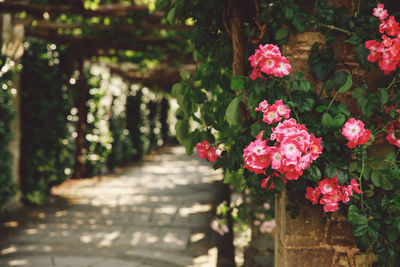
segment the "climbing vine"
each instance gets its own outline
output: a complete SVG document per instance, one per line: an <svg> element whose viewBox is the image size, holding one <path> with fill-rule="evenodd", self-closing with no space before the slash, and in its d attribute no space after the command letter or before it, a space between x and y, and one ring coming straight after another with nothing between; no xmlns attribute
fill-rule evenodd
<svg viewBox="0 0 400 267"><path fill-rule="evenodd" d="M294 217L302 205L312 205L323 208L327 217L333 212L341 212L346 216L353 229L353 235L360 250L371 252L379 256L378 266L396 266L400 263L399 230L400 223L399 178L399 142L398 127L400 95L397 53L397 40L398 24L393 17L383 15L386 11L393 15L399 10L394 1L381 1L386 5L378 7L376 1L350 1L344 6L326 1L293 1L289 0L255 1L242 5L236 1L178 1L158 0L156 6L166 9L173 23L192 18L198 27L192 33L191 42L195 48L193 56L199 63L198 71L192 75L182 74L182 82L175 84L172 91L180 106L177 113L180 119L176 126L176 136L190 154L195 146L200 156L214 162L214 169L222 168L227 182L247 187L262 197L287 189L293 192L291 208ZM305 32L319 33L318 40L307 51L310 74L296 71L300 66L289 66L297 62L289 50L294 49L296 36ZM313 148L291 142L298 137ZM235 43L243 32L242 45ZM193 129L189 126L194 123L198 126ZM286 58L280 58L287 53L291 54ZM242 23L237 28L237 19ZM290 110L290 115L284 109Z"/></svg>

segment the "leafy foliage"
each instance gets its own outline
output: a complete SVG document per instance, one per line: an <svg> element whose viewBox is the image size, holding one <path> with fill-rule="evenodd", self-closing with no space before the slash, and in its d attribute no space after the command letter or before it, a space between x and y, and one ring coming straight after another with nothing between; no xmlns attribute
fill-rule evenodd
<svg viewBox="0 0 400 267"><path fill-rule="evenodd" d="M177 114L180 119L176 126L177 139L186 147L186 152L191 154L196 143L206 140L221 149L221 155L214 164L214 168L222 168L226 176L226 181L241 189L243 184L260 195L266 195L285 189L285 184L277 177L270 179L277 186L272 190L260 189L260 181L273 173L268 170L265 174L256 175L243 168L243 149L263 130L265 136L271 135L271 127L261 122L262 116L253 110L264 99L271 103L280 98L289 107L297 121L305 125L309 132L323 139L323 153L295 184L299 196L293 205L298 205L304 197L306 187L314 185L326 177L337 177L340 184L347 184L355 178L363 189L360 197L351 197L350 206L344 205L343 210L348 212L348 220L353 226L353 234L361 251L371 250L379 256L381 266L396 266L400 263L397 228L399 224L399 149L391 145L389 151L380 149L389 124L400 117L395 111L387 111L389 107L400 108L399 71L362 85L355 73L360 68L370 72L375 66L367 60L368 53L364 45L366 41L379 35L378 30L379 20L371 16L371 11L377 2L367 0L359 2L352 13L344 7L331 6L325 1L294 1L290 0L258 1L258 6L240 5L242 24L247 40L255 40L256 45L267 43L283 45L294 35L312 26L326 37L326 44L315 43L310 49L308 60L313 78L312 82L305 79L303 73L294 73L282 79L268 78L264 81L260 79L253 81L249 79L250 64L246 63L245 75L232 77L232 51L230 21L232 6L213 1L179 1L157 0L158 7L169 10L169 20L173 22L193 17L198 30L192 32L192 41L195 47L194 58L200 63L197 72L174 85L172 92L178 101L179 107ZM372 134L369 142L352 150L347 148L341 132L344 123L353 116L363 121ZM255 46L249 43L244 53L246 58L253 53ZM393 14L398 11L392 1L384 1ZM347 64L350 57L359 64L355 67ZM374 151L382 150L385 154L378 157ZM349 99L350 94L355 99L342 102L337 100ZM263 26L267 25L267 31L263 32ZM239 174L245 179L237 179Z"/></svg>
<svg viewBox="0 0 400 267"><path fill-rule="evenodd" d="M11 126L14 116L14 110L11 89L13 84L12 81L12 75L15 70L9 69L12 59L2 56L0 59L0 65L2 70L7 66L8 71L2 71L0 81L0 171L0 184L2 185L0 188L0 207L6 203L15 193L15 186L13 182L12 169L12 161L9 149L9 144L12 139L12 133Z"/></svg>

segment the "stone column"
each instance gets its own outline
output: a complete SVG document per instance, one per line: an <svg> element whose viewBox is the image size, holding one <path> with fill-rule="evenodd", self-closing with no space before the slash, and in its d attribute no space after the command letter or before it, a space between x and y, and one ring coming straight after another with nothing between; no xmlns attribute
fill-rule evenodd
<svg viewBox="0 0 400 267"><path fill-rule="evenodd" d="M309 266L330 267L359 267L372 266L372 262L376 260L376 256L361 253L356 246L352 233L351 228L345 217L336 212L329 218L324 217L322 208L309 205L301 206L297 216L293 219L287 209L290 197L295 193L289 190L276 196L275 218L276 222L275 237L275 267ZM319 32L315 32L310 30L289 38L288 43L284 50L284 54L288 57L292 65L292 74L298 71L305 73L306 79L313 81L318 91L321 87L321 81L316 82L311 76L310 67L307 61L312 45L317 41L323 47L325 43L325 37ZM367 81L366 72L361 69L356 69L357 63L354 57L354 47L345 43L341 48L342 53L338 54L338 60L343 61L354 69L353 80L357 85ZM340 96L337 100L342 101L353 113L358 111L349 92ZM329 0L328 4L337 7L345 4L349 11L354 13L356 9L356 1L347 1L343 0L337 1ZM345 37L339 35L333 48L341 46Z"/></svg>
<svg viewBox="0 0 400 267"><path fill-rule="evenodd" d="M13 139L9 145L9 150L12 155L13 161L12 172L13 178L13 182L18 185L20 183L19 172L20 146L20 135L21 137L20 128L20 74L18 70L18 66L21 62L21 58L24 50L23 46L24 32L24 28L22 24L15 24L11 14L3 14L1 18L2 20L2 47L1 52L12 60L16 69L13 74L13 83L11 89L10 89L13 96L14 108L14 120L11 126L13 134ZM19 204L18 199L18 193L6 206L7 210L16 208Z"/></svg>
<svg viewBox="0 0 400 267"><path fill-rule="evenodd" d="M288 203L288 194L292 193L286 191L276 196L276 207L275 252L275 267L309 266L328 267L360 267L371 266L376 259L374 255L361 253L356 246L351 230L351 225L347 222L346 218L338 213L334 213L331 218L325 220L323 214L321 207L311 207L307 205L301 206L298 216L293 219L290 215L286 208Z"/></svg>

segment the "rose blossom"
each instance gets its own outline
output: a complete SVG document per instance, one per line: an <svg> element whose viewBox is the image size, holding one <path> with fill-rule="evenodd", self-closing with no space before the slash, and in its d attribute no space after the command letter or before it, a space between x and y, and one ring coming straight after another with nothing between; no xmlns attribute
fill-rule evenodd
<svg viewBox="0 0 400 267"><path fill-rule="evenodd" d="M370 130L364 128L364 124L362 121L351 118L345 123L343 128L342 129L342 135L346 137L348 141L347 146L350 148L354 148L358 145L361 145L366 143L370 138Z"/></svg>

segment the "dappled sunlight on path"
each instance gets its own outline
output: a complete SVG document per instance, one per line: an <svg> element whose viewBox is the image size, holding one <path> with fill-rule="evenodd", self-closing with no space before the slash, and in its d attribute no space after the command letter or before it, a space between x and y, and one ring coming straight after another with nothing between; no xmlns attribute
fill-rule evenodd
<svg viewBox="0 0 400 267"><path fill-rule="evenodd" d="M216 205L222 201L226 192L221 182L221 174L215 172L207 162L194 156L190 157L186 156L183 147L165 148L163 152L149 156L139 165L121 170L116 174L91 179L71 180L52 190L55 196L47 207L39 208L26 208L14 214L3 216L0 240L0 266L64 266L83 266L87 267L116 266L142 267L151 266L215 266L217 258L217 243L221 241L209 227Z"/></svg>

